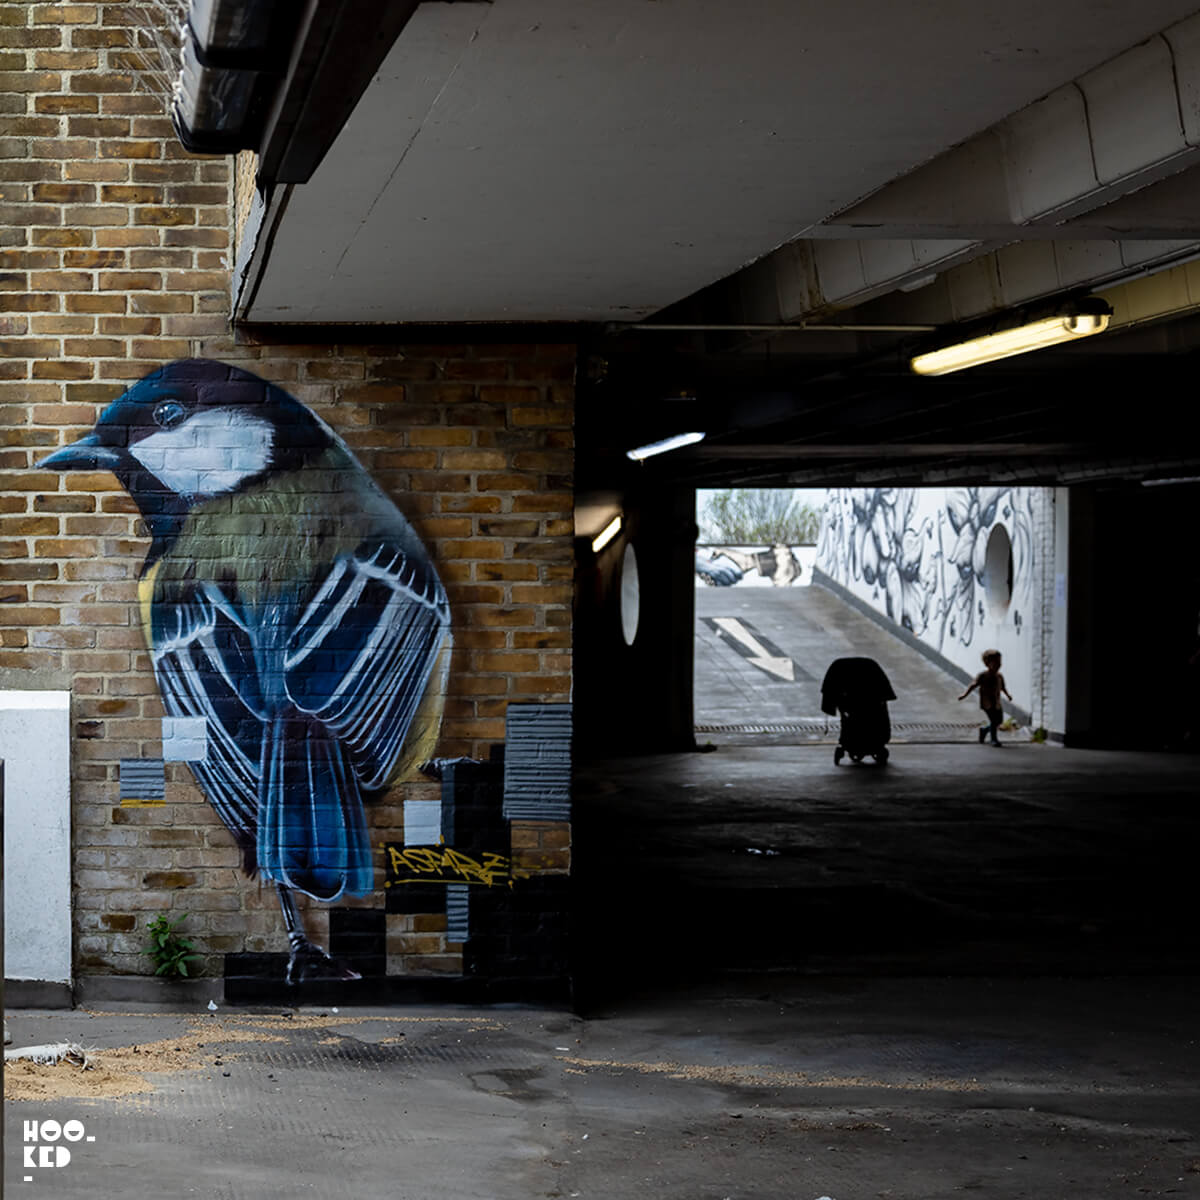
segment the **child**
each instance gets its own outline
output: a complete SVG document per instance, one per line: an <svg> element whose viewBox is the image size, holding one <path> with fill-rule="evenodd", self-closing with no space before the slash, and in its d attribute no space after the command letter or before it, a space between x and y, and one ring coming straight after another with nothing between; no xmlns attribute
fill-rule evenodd
<svg viewBox="0 0 1200 1200"><path fill-rule="evenodd" d="M992 648L983 652L982 659L987 669L979 674L963 694L957 698L963 700L978 687L980 696L980 706L990 724L979 729L979 741L981 745L989 733L992 745L1001 746L996 733L1003 718L1000 698L1001 693L1011 701L1012 697L1006 689L1003 676L1000 672L1001 654Z"/></svg>

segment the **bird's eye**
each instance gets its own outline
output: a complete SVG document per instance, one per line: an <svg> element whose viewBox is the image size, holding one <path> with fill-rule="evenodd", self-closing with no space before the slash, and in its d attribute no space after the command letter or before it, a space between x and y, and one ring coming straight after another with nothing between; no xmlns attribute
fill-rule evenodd
<svg viewBox="0 0 1200 1200"><path fill-rule="evenodd" d="M178 425L186 415L184 406L176 400L166 400L159 403L153 411L153 418L158 425L165 429L170 429Z"/></svg>

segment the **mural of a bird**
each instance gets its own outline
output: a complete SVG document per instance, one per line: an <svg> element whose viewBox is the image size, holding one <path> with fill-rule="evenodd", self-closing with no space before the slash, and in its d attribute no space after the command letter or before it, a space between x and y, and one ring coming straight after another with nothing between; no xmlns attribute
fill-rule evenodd
<svg viewBox="0 0 1200 1200"><path fill-rule="evenodd" d="M323 902L372 890L373 868L363 800L429 758L438 734L451 647L449 602L435 569L411 526L330 428L290 394L246 371L213 361L183 360L166 365L136 383L104 410L91 433L45 458L42 468L111 471L132 497L152 538L138 585L142 620L164 709L171 716L205 720L208 755L190 766L205 795L242 849L246 868L276 882L291 948L288 980L355 976L307 939L290 892L301 891Z"/></svg>

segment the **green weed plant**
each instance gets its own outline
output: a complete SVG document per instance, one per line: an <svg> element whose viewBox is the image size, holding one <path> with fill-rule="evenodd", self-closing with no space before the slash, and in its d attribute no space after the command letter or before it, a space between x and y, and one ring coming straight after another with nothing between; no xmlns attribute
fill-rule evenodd
<svg viewBox="0 0 1200 1200"><path fill-rule="evenodd" d="M187 917L186 912L173 921L169 921L162 913L146 924L150 934L151 946L144 952L153 958L156 965L155 975L170 979L189 977L188 963L201 957L194 952L194 943L189 939L181 936L175 931Z"/></svg>

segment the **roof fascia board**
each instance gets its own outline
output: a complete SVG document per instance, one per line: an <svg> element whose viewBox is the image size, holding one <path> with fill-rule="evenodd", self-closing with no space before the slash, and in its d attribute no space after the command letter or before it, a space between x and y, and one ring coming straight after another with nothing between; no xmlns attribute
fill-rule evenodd
<svg viewBox="0 0 1200 1200"><path fill-rule="evenodd" d="M396 39L417 8L419 0L392 0L381 5L377 0L307 0L284 83L278 91L266 121L260 148L259 179L262 184L306 182L327 153Z"/></svg>

